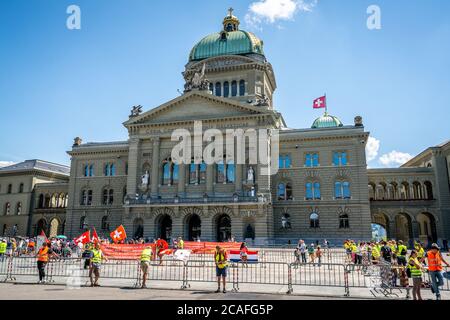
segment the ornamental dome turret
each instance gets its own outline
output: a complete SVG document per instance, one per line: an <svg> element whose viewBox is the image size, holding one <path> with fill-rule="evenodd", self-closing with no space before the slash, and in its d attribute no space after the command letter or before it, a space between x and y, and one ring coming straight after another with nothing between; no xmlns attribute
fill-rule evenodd
<svg viewBox="0 0 450 320"><path fill-rule="evenodd" d="M211 34L205 37L196 44L191 51L189 58L189 61L197 61L213 57L225 55L259 55L264 61L263 42L257 36L250 32L239 30L239 26L240 22L238 18L232 14L233 9L229 8L229 14L223 19L223 31Z"/></svg>
<svg viewBox="0 0 450 320"><path fill-rule="evenodd" d="M324 115L316 119L313 124L311 128L315 129L318 128L325 128L338 127L342 127L343 125L339 118L336 117L328 114L329 113L325 112Z"/></svg>

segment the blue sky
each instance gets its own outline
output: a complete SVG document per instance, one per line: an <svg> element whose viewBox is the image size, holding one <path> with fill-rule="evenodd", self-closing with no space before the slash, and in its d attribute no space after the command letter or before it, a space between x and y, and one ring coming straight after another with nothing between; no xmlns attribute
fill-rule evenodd
<svg viewBox="0 0 450 320"><path fill-rule="evenodd" d="M69 164L69 157L65 152L71 148L74 136L81 136L85 142L127 140L127 133L122 124L127 118L132 105L141 104L146 111L177 96L177 90L183 87L182 72L190 50L203 36L220 30L222 20L231 5L241 20L241 29L255 32L264 42L264 50L275 71L278 85L275 98L275 107L283 113L290 128L308 128L321 111L312 110L312 100L326 92L330 111L347 124L352 124L355 115L363 115L365 127L373 135L371 167L395 165L409 155L414 155L426 148L450 139L449 113L450 89L450 2L446 0L349 0L345 1L327 0L196 1L104 0L1 0L0 5L0 163L10 161L15 162L35 158ZM67 6L77 4L81 10L81 30L66 29ZM381 10L381 30L369 30L366 25L368 5L377 4Z"/></svg>

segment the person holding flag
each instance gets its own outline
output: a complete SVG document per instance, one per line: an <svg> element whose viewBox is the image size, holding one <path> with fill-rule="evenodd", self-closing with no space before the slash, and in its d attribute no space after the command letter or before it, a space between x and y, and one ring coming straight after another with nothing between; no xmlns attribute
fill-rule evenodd
<svg viewBox="0 0 450 320"><path fill-rule="evenodd" d="M153 252L152 247L151 245L147 245L143 250L141 254L140 260L140 264L143 275L142 276L142 284L141 289L146 288L146 282L151 259L152 259Z"/></svg>
<svg viewBox="0 0 450 320"><path fill-rule="evenodd" d="M92 233L91 242L95 243L94 244L98 242L100 242L100 240L97 233L95 228L94 228Z"/></svg>
<svg viewBox="0 0 450 320"><path fill-rule="evenodd" d="M116 244L121 242L127 238L127 236L124 228L121 224L118 228L110 233L110 236L114 243L116 243Z"/></svg>
<svg viewBox="0 0 450 320"><path fill-rule="evenodd" d="M108 261L108 260L101 250L99 242L96 242L93 249L92 248L92 253L93 255L91 260L90 258L90 266L89 275L91 283L91 287L99 287L98 281L100 276L100 272L101 264L103 260ZM95 276L95 281L93 278L93 273Z"/></svg>

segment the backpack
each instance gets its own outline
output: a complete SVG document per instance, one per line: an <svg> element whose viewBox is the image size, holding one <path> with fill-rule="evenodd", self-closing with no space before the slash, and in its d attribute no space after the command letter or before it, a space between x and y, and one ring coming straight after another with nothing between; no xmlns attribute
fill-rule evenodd
<svg viewBox="0 0 450 320"><path fill-rule="evenodd" d="M390 247L388 246L384 246L382 249L383 258L387 260L390 259L391 259L392 253L392 251Z"/></svg>

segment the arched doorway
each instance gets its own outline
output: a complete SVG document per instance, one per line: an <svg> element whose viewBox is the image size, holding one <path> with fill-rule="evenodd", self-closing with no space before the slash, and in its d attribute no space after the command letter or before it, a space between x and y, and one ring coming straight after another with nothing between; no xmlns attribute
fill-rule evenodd
<svg viewBox="0 0 450 320"><path fill-rule="evenodd" d="M187 227L188 226L187 234L189 241L193 241L201 237L201 221L200 217L196 214L192 214L188 219Z"/></svg>
<svg viewBox="0 0 450 320"><path fill-rule="evenodd" d="M418 224L418 230L419 236L418 234L419 241L425 245L425 246L429 246L433 243L437 241L437 237L436 222L434 216L429 213L425 212L417 215L416 219Z"/></svg>
<svg viewBox="0 0 450 320"><path fill-rule="evenodd" d="M169 215L165 214L160 217L158 221L158 229L157 231L158 237L169 242L171 240L172 234L172 219Z"/></svg>
<svg viewBox="0 0 450 320"><path fill-rule="evenodd" d="M58 234L59 226L59 222L57 218L55 218L51 220L50 225L49 237L56 237Z"/></svg>
<svg viewBox="0 0 450 320"><path fill-rule="evenodd" d="M36 235L40 235L42 231L46 232L47 224L45 219L40 219L37 224L36 227Z"/></svg>
<svg viewBox="0 0 450 320"><path fill-rule="evenodd" d="M133 223L133 237L134 239L138 239L143 238L144 234L144 223L142 218L136 218Z"/></svg>
<svg viewBox="0 0 450 320"><path fill-rule="evenodd" d="M404 213L400 213L395 216L395 231L396 239L399 240L403 240L404 243L409 243L410 239L413 239L412 228L411 220L410 216Z"/></svg>
<svg viewBox="0 0 450 320"><path fill-rule="evenodd" d="M254 227L250 224L248 224L245 229L244 239L250 239L254 240L255 238L255 234Z"/></svg>
<svg viewBox="0 0 450 320"><path fill-rule="evenodd" d="M217 229L217 241L220 242L228 241L231 237L231 221L230 217L226 214L222 214L224 215L219 216L216 223Z"/></svg>
<svg viewBox="0 0 450 320"><path fill-rule="evenodd" d="M372 225L371 223L372 230L372 239L377 241L389 239L391 236L389 228L389 218L383 213L376 213L372 215Z"/></svg>

